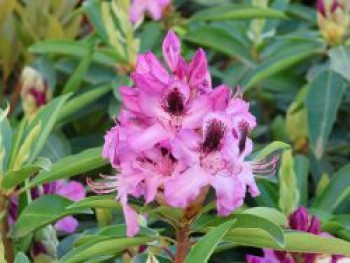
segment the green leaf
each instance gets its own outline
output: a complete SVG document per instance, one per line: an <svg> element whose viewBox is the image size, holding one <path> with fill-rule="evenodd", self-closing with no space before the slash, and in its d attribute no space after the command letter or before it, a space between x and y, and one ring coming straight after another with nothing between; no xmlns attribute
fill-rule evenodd
<svg viewBox="0 0 350 263"><path fill-rule="evenodd" d="M105 85L97 86L90 89L89 90L82 93L73 97L66 103L64 108L61 111L58 117L58 121L63 121L68 117L81 110L85 108L90 104L94 102L112 90L112 85L108 84Z"/></svg>
<svg viewBox="0 0 350 263"><path fill-rule="evenodd" d="M142 245L157 239L157 237L151 236L147 236L145 237L121 238L113 238L107 237L93 240L83 245L73 249L59 260L59 263L71 263L86 262L86 260L90 259L97 256L104 255L116 255L128 248Z"/></svg>
<svg viewBox="0 0 350 263"><path fill-rule="evenodd" d="M53 100L39 111L34 118L24 130L25 136L29 136L28 135L36 125L41 125L41 128L37 138L39 138L34 145L29 158L28 163L31 163L37 156L43 147L48 137L56 122L58 114L66 101L70 95L70 94L58 97Z"/></svg>
<svg viewBox="0 0 350 263"><path fill-rule="evenodd" d="M251 229L262 230L269 234L280 247L284 247L285 243L285 239L284 234L282 228L278 225L267 219L258 215L241 213L234 216L238 219L237 221L234 225L233 229L240 228L247 229Z"/></svg>
<svg viewBox="0 0 350 263"><path fill-rule="evenodd" d="M329 183L322 193L315 198L313 205L314 208L329 212L333 212L342 201L349 197L350 193L350 164L348 164L334 174L331 178Z"/></svg>
<svg viewBox="0 0 350 263"><path fill-rule="evenodd" d="M196 262L203 262L203 263L207 262L214 251L215 249L229 230L235 222L235 220L233 220L224 223L217 227L211 230L203 237L200 240L197 244L192 247L189 253L186 258L185 262L189 263Z"/></svg>
<svg viewBox="0 0 350 263"><path fill-rule="evenodd" d="M286 18L285 14L282 12L274 9L254 7L250 5L236 4L232 4L230 5L225 5L217 7L210 8L196 13L192 16L191 21L219 21L239 19L264 18L279 18L283 19Z"/></svg>
<svg viewBox="0 0 350 263"><path fill-rule="evenodd" d="M30 263L30 261L26 255L22 252L18 252L16 255L14 262L15 263Z"/></svg>
<svg viewBox="0 0 350 263"><path fill-rule="evenodd" d="M110 238L124 238L126 234L127 226L124 224L120 224L116 225L113 225L102 228L97 232L93 234L90 234L84 235L80 237L75 241L74 246L80 246L86 243L93 241L97 239L109 237ZM140 231L135 235L138 236L159 236L157 231L154 230L150 228L144 227L140 227Z"/></svg>
<svg viewBox="0 0 350 263"><path fill-rule="evenodd" d="M255 208L250 208L243 211L242 214L249 214L264 218L272 222L277 225L286 225L287 221L287 217L284 214L277 210L273 208L265 207L253 207Z"/></svg>
<svg viewBox="0 0 350 263"><path fill-rule="evenodd" d="M330 63L330 69L339 74L345 79L350 82L350 73L349 75L350 69L350 47L348 46L339 46L330 50L329 49Z"/></svg>
<svg viewBox="0 0 350 263"><path fill-rule="evenodd" d="M308 205L307 204L308 198L308 181L309 167L309 163L308 158L302 155L296 155L294 159L294 166L295 174L297 181L297 186L299 190L300 198L300 204L304 206Z"/></svg>
<svg viewBox="0 0 350 263"><path fill-rule="evenodd" d="M51 163L49 159L43 158L38 158L38 160L31 164L23 167L19 170L16 171L12 170L8 171L3 181L3 185L4 189L9 189L18 185L24 182L28 177L37 173L42 169L46 170L50 170Z"/></svg>
<svg viewBox="0 0 350 263"><path fill-rule="evenodd" d="M66 94L78 90L82 82L91 62L94 52L93 48L93 44L86 50L86 54L84 55L82 60L76 68L73 73L68 80L66 84L63 89L62 94Z"/></svg>
<svg viewBox="0 0 350 263"><path fill-rule="evenodd" d="M337 115L338 108L341 102L345 89L345 82L341 76L329 70L326 70L317 75L311 82L306 99L306 105L308 113L308 118L309 136L312 149L319 160L322 156L327 145L328 138L330 134Z"/></svg>
<svg viewBox="0 0 350 263"><path fill-rule="evenodd" d="M87 197L80 201L76 202L69 206L69 208L113 208L120 209L120 205L118 201L117 203L116 196L114 195L101 195L99 196L93 196Z"/></svg>
<svg viewBox="0 0 350 263"><path fill-rule="evenodd" d="M84 2L83 7L84 11L85 11L89 19L89 22L91 22L98 34L105 43L108 43L108 36L101 15L101 1L97 0L89 0Z"/></svg>
<svg viewBox="0 0 350 263"><path fill-rule="evenodd" d="M242 84L242 85L246 90L257 84L261 81L276 74L285 70L295 65L312 57L321 52L322 49L318 48L311 48L308 46L297 51L293 49L293 52L285 52L277 56L274 56L270 58L265 60L260 64L253 69L246 77Z"/></svg>
<svg viewBox="0 0 350 263"><path fill-rule="evenodd" d="M188 32L183 38L188 41L199 45L207 47L222 53L228 56L235 57L245 63L250 65L253 64L249 49L241 43L238 39L234 38L231 34L224 29L216 26L209 25L205 25L196 28Z"/></svg>
<svg viewBox="0 0 350 263"><path fill-rule="evenodd" d="M283 249L265 232L259 229L243 229L232 229L225 237L225 241L229 241L233 242L237 245L251 246L261 248L268 248L293 252L321 253L328 254L337 254L341 255L350 256L350 243L336 238L327 238L317 235L301 232L293 231L289 231L285 232L285 245Z"/></svg>
<svg viewBox="0 0 350 263"><path fill-rule="evenodd" d="M271 143L258 152L253 154L254 158L254 160L258 161L262 160L270 155L280 151L283 150L290 148L290 145L286 143L278 141L275 141Z"/></svg>
<svg viewBox="0 0 350 263"><path fill-rule="evenodd" d="M34 53L41 54L46 54L67 56L76 57L82 59L86 53L89 49L89 45L87 43L79 42L71 40L48 40L36 43L29 48L29 51ZM114 50L110 49L99 49L94 52L92 59L94 62L108 66L114 67L117 62L124 63L124 59L117 54Z"/></svg>
<svg viewBox="0 0 350 263"><path fill-rule="evenodd" d="M299 192L297 186L297 180L295 175L294 166L294 159L292 155L292 150L288 150L283 153L282 157L282 161L279 173L280 194L279 205L282 211L287 215L291 214L298 206L299 202Z"/></svg>
<svg viewBox="0 0 350 263"><path fill-rule="evenodd" d="M66 178L73 176L104 166L108 162L102 158L101 153L102 149L99 147L86 150L77 154L66 157L53 164L51 170L43 172L32 180L30 184L32 186L36 186L40 184L54 181L59 179Z"/></svg>
<svg viewBox="0 0 350 263"><path fill-rule="evenodd" d="M12 132L10 124L8 120L7 119L7 115L9 108L5 110L0 109L0 176L6 168L9 160L12 142Z"/></svg>
<svg viewBox="0 0 350 263"><path fill-rule="evenodd" d="M55 195L45 195L35 200L26 207L20 215L16 222L13 226L13 228L10 234L13 238L18 238L23 237L32 232L56 221L66 216L74 214L82 213L86 212L86 209L68 209L66 208L74 202L61 196Z"/></svg>

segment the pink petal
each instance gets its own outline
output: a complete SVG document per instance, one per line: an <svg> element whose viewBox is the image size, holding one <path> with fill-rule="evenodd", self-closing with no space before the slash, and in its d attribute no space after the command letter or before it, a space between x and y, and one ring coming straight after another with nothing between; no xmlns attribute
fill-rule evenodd
<svg viewBox="0 0 350 263"><path fill-rule="evenodd" d="M164 84L168 84L169 80L169 76L168 73L159 61L157 57L151 52L150 51L145 54L145 58L148 64L150 69L150 73L160 82Z"/></svg>
<svg viewBox="0 0 350 263"><path fill-rule="evenodd" d="M187 171L180 174L176 175L171 179L165 183L164 190L166 201L169 205L176 207L180 207L184 208L186 207L197 198L201 191L204 186L208 185L208 181L207 174L201 169L199 165L195 165L197 166L190 167Z"/></svg>
<svg viewBox="0 0 350 263"><path fill-rule="evenodd" d="M237 178L230 176L223 176L217 175L211 177L211 184L215 190L216 194L217 201L216 205L217 205L218 214L223 216L227 216L233 211L239 207L243 205L244 197L245 197L246 187L244 183Z"/></svg>
<svg viewBox="0 0 350 263"><path fill-rule="evenodd" d="M227 107L228 106L231 95L231 90L228 86L224 85L220 85L211 92L210 96L213 102L213 110L216 111L224 111Z"/></svg>
<svg viewBox="0 0 350 263"><path fill-rule="evenodd" d="M130 18L131 22L135 23L141 19L145 11L146 7L145 5L145 1L141 0L133 0L131 5L130 8Z"/></svg>
<svg viewBox="0 0 350 263"><path fill-rule="evenodd" d="M56 192L57 194L65 197L73 201L78 201L83 199L86 195L85 189L83 185L81 183L74 181L64 182L66 181L60 180L56 182L58 183L56 186Z"/></svg>
<svg viewBox="0 0 350 263"><path fill-rule="evenodd" d="M148 93L157 95L161 94L166 87L166 85L162 83L153 76L150 74L140 74L136 72L132 72L134 73L131 73L131 77L136 87L143 91Z"/></svg>
<svg viewBox="0 0 350 263"><path fill-rule="evenodd" d="M170 70L174 72L176 70L179 59L181 47L180 41L179 40L175 33L171 30L169 30L163 42L162 49L164 58L170 69Z"/></svg>
<svg viewBox="0 0 350 263"><path fill-rule="evenodd" d="M179 55L177 65L174 73L179 80L186 82L189 74L189 70L188 66L185 61L184 58Z"/></svg>
<svg viewBox="0 0 350 263"><path fill-rule="evenodd" d="M55 227L57 230L68 233L72 233L76 231L77 228L79 223L78 222L75 218L71 216L68 216L56 222Z"/></svg>
<svg viewBox="0 0 350 263"><path fill-rule="evenodd" d="M195 129L201 127L203 120L204 115L212 110L213 105L211 100L208 96L204 95L201 96L196 98L190 105L185 117L184 118L182 124L183 128L188 128Z"/></svg>
<svg viewBox="0 0 350 263"><path fill-rule="evenodd" d="M192 166L199 162L200 154L199 147L202 141L201 136L197 133L195 131L191 130L187 129L189 130L181 130L171 142L172 149L172 153L176 159L187 164L187 165Z"/></svg>
<svg viewBox="0 0 350 263"><path fill-rule="evenodd" d="M128 142L132 149L139 152L148 149L152 147L157 143L161 142L163 140L167 139L168 135L168 134L161 125L157 123L142 131L136 133L128 138Z"/></svg>
<svg viewBox="0 0 350 263"><path fill-rule="evenodd" d="M198 89L203 87L204 86L209 86L211 85L210 80L210 75L208 69L207 61L205 52L201 49L199 49L194 56L191 61L189 67L189 85L193 88L194 88Z"/></svg>
<svg viewBox="0 0 350 263"><path fill-rule="evenodd" d="M244 164L243 162L241 169L241 173L238 175L244 182L248 187L248 190L252 197L255 197L259 195L260 193L260 192L257 186L252 170L252 168L249 163L245 162Z"/></svg>
<svg viewBox="0 0 350 263"><path fill-rule="evenodd" d="M124 87L120 87L120 93L123 103L123 107L131 111L138 112L140 112L139 103L138 105L139 95L138 97L139 93L138 90L134 88L123 86Z"/></svg>
<svg viewBox="0 0 350 263"><path fill-rule="evenodd" d="M248 123L251 130L252 129L256 126L256 118L249 111L249 103L239 98L235 98L231 100L227 109L226 112L231 115L232 119L233 122L236 127L243 121Z"/></svg>
<svg viewBox="0 0 350 263"><path fill-rule="evenodd" d="M163 8L158 1L152 0L151 1L147 1L147 9L150 15L153 20L157 21L161 19L162 15Z"/></svg>
<svg viewBox="0 0 350 263"><path fill-rule="evenodd" d="M127 233L125 234L129 237L131 237L135 235L139 232L140 228L139 224L138 223L138 216L136 212L127 204L126 199L122 201L121 202L123 210L123 213L127 228Z"/></svg>
<svg viewBox="0 0 350 263"><path fill-rule="evenodd" d="M146 190L145 195L145 199L146 203L148 203L152 202L155 198L157 194L158 189L163 183L164 179L162 175L160 174L153 174L145 177Z"/></svg>

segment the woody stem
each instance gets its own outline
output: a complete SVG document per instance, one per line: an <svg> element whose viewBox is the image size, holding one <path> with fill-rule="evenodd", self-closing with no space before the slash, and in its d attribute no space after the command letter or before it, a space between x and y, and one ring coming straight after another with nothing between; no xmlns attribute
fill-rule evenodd
<svg viewBox="0 0 350 263"><path fill-rule="evenodd" d="M185 222L177 231L176 237L177 243L177 249L175 257L175 263L182 263L184 262L190 246L189 230L189 226L188 222Z"/></svg>

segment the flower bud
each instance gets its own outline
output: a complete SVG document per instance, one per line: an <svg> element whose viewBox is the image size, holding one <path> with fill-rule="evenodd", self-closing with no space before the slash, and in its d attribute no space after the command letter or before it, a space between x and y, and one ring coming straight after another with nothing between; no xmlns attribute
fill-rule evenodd
<svg viewBox="0 0 350 263"><path fill-rule="evenodd" d="M43 78L38 71L30 67L25 67L22 73L21 78L21 83L22 87L21 91L21 95L23 107L23 110L26 116L30 119L32 119L37 111L42 107L47 104L51 97L51 93L47 82Z"/></svg>
<svg viewBox="0 0 350 263"><path fill-rule="evenodd" d="M321 33L325 39L328 44L333 45L341 43L342 40L349 26L350 21L349 12L349 4L347 0L318 0L317 8L318 12L317 15L318 23Z"/></svg>

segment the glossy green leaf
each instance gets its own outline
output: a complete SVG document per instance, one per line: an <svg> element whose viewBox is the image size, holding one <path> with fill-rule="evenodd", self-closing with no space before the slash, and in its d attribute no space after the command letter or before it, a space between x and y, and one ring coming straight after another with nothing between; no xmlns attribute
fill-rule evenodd
<svg viewBox="0 0 350 263"><path fill-rule="evenodd" d="M238 221L234 224L233 229L240 228L247 229L251 229L262 230L269 234L275 241L280 247L284 247L285 243L285 239L283 231L281 227L280 226L265 218L257 215L251 214L242 213L240 214L235 215L236 220Z"/></svg>
<svg viewBox="0 0 350 263"><path fill-rule="evenodd" d="M274 9L266 8L262 8L254 7L250 5L236 4L232 4L230 5L225 5L206 9L202 11L197 12L191 19L193 21L218 21L240 19L263 18L287 18L283 12Z"/></svg>
<svg viewBox="0 0 350 263"><path fill-rule="evenodd" d="M43 172L31 181L31 186L35 186L40 184L54 181L59 179L66 178L90 171L97 168L101 167L107 164L106 160L102 158L101 153L102 149L99 147L97 148L89 149L74 155L69 156L62 159L52 165L50 171Z"/></svg>
<svg viewBox="0 0 350 263"><path fill-rule="evenodd" d="M105 43L108 43L108 37L103 20L101 16L101 1L97 0L89 0L84 2L83 7L90 21L96 30L96 31L101 38Z"/></svg>
<svg viewBox="0 0 350 263"><path fill-rule="evenodd" d="M60 111L66 101L70 96L69 94L58 97L53 100L39 111L35 116L33 120L29 123L24 132L25 132L26 136L32 131L32 129L38 125L41 125L41 128L37 138L40 138L34 145L33 149L32 149L28 163L31 163L37 156L43 147L47 139L55 124Z"/></svg>
<svg viewBox="0 0 350 263"><path fill-rule="evenodd" d="M101 195L99 196L93 196L87 197L80 201L76 202L69 206L69 208L113 208L120 209L121 207L119 203L116 199L116 195Z"/></svg>
<svg viewBox="0 0 350 263"><path fill-rule="evenodd" d="M97 256L104 255L116 255L118 254L127 248L138 246L142 245L157 239L157 237L151 236L143 236L145 237L123 238L113 238L107 237L93 240L87 243L72 250L58 261L60 263L72 263L85 262L89 259Z"/></svg>
<svg viewBox="0 0 350 263"><path fill-rule="evenodd" d="M16 171L12 170L8 171L3 181L3 185L2 185L5 189L9 189L18 185L22 183L29 177L37 173L41 170L43 169L45 170L49 170L51 166L51 163L49 159L43 158L38 158L38 160L31 164L23 167L19 170Z"/></svg>
<svg viewBox="0 0 350 263"><path fill-rule="evenodd" d="M209 25L205 25L196 28L188 32L184 37L184 39L190 42L194 43L198 45L207 47L222 53L228 56L234 57L238 59L247 64L253 64L249 48L243 45L239 40L235 38L224 29L216 26Z"/></svg>
<svg viewBox="0 0 350 263"><path fill-rule="evenodd" d="M49 54L69 56L76 57L82 59L86 53L89 48L89 44L74 41L66 40L48 40L43 42L39 42L33 45L29 49L29 51L34 53L41 54ZM117 62L121 62L121 63L125 62L117 53L110 49L99 49L95 51L92 60L97 63L99 63L108 66L114 67Z"/></svg>
<svg viewBox="0 0 350 263"><path fill-rule="evenodd" d="M326 147L328 139L336 119L338 109L342 99L346 86L343 78L339 75L329 70L326 70L317 75L311 82L306 99L306 105L308 112L308 122L310 143L315 155L319 159L322 157Z"/></svg>
<svg viewBox="0 0 350 263"><path fill-rule="evenodd" d="M84 209L68 209L66 208L74 202L61 196L55 195L44 195L31 203L26 207L20 215L13 227L13 228L10 234L14 238L18 238L23 237L32 232L56 221L64 217L73 214L84 213L88 210Z"/></svg>
<svg viewBox="0 0 350 263"><path fill-rule="evenodd" d="M299 190L300 196L300 204L304 206L308 205L307 204L308 198L308 183L309 167L309 163L308 158L302 155L296 155L294 159L294 166L295 174L297 181L297 186Z"/></svg>
<svg viewBox="0 0 350 263"><path fill-rule="evenodd" d="M71 98L65 105L65 106L60 113L58 117L58 121L64 121L66 118L83 109L103 96L112 90L112 85L108 84L100 86L97 86L92 88L87 91L86 91Z"/></svg>
<svg viewBox="0 0 350 263"><path fill-rule="evenodd" d="M285 70L295 65L312 57L321 52L321 49L307 47L302 49L297 52L295 51L291 52L287 52L278 56L275 56L270 59L265 60L251 71L246 77L242 84L245 89L248 89L257 84L261 81L276 74Z"/></svg>
<svg viewBox="0 0 350 263"><path fill-rule="evenodd" d="M63 89L62 94L66 94L78 90L82 82L91 62L94 52L93 48L93 44L89 44L92 45L86 50L86 54L83 57L83 58L74 71L66 83Z"/></svg>
<svg viewBox="0 0 350 263"><path fill-rule="evenodd" d="M299 197L299 191L297 187L297 181L294 169L294 159L292 155L292 151L288 150L283 153L281 165L279 173L279 181L280 189L279 194L280 192L279 206L283 212L287 215L291 214L298 207L300 195Z"/></svg>
<svg viewBox="0 0 350 263"><path fill-rule="evenodd" d="M350 46L339 46L329 50L330 62L330 69L339 74L345 79L350 82L350 76L349 71L350 73Z"/></svg>
<svg viewBox="0 0 350 263"><path fill-rule="evenodd" d="M322 193L315 198L313 205L314 208L329 212L333 212L341 202L349 198L350 194L350 164L348 164L335 173L331 178L329 183Z"/></svg>
<svg viewBox="0 0 350 263"><path fill-rule="evenodd" d="M322 253L329 254L336 254L350 256L350 243L336 238L328 238L320 236L302 232L290 231L285 231L285 246L283 249L274 241L272 237L265 232L259 229L243 229L233 229L225 236L225 240L233 242L238 245L251 246L261 248L270 248L280 250L284 250L292 252Z"/></svg>
<svg viewBox="0 0 350 263"><path fill-rule="evenodd" d="M203 262L203 263L207 262L214 251L215 249L229 230L235 222L235 220L231 220L231 221L226 222L219 226L214 228L208 232L205 236L201 238L199 242L193 246L187 256L185 261L186 263L199 262Z"/></svg>

